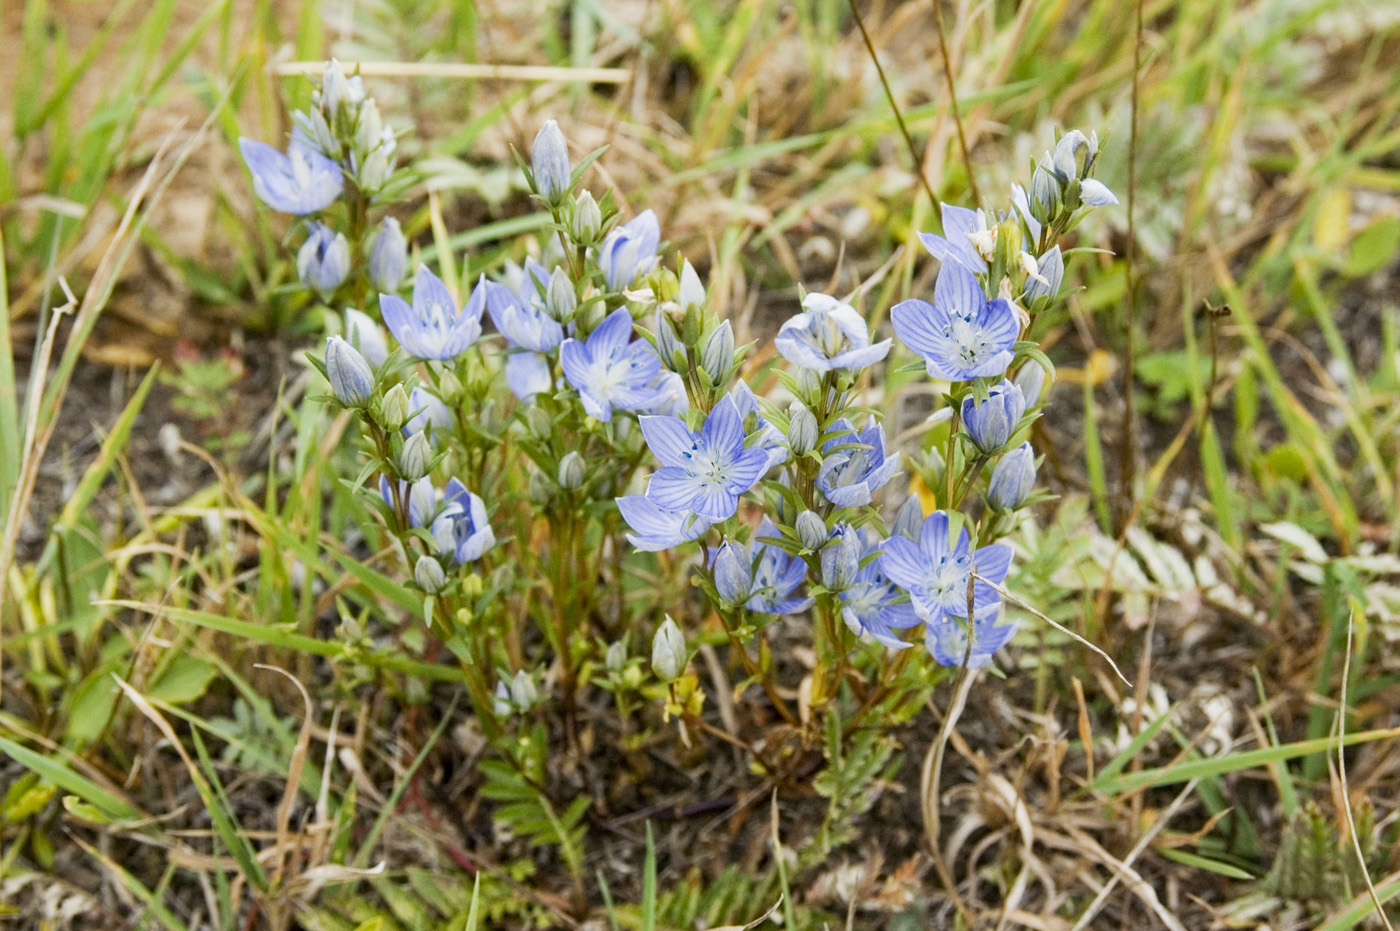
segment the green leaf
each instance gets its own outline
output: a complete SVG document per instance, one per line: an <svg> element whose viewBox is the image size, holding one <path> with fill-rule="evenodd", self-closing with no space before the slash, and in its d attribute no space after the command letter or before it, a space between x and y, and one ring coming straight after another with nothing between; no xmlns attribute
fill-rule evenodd
<svg viewBox="0 0 1400 931"><path fill-rule="evenodd" d="M194 656L182 655L174 660L157 681L145 692L148 698L170 704L180 704L192 701L202 696L217 674L217 669L212 663Z"/></svg>

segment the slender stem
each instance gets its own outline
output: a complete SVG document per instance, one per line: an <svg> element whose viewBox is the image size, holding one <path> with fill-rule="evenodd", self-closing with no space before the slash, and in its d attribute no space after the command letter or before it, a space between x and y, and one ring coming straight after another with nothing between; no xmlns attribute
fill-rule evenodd
<svg viewBox="0 0 1400 931"><path fill-rule="evenodd" d="M961 153L968 179L969 187L974 201L978 206L982 206L982 199L976 182L956 93L952 67L940 7L940 0L932 0L933 14L950 102L950 108L957 134Z"/></svg>
<svg viewBox="0 0 1400 931"><path fill-rule="evenodd" d="M1143 0L1137 0L1132 83L1127 202L1126 206L1128 229L1125 263L1126 288L1123 323L1125 340L1122 391L1124 398L1124 421L1120 447L1121 493L1117 510L1120 521L1126 524L1126 518L1131 512L1137 462L1134 370L1135 362L1135 303L1138 283L1135 267L1136 258L1134 212L1137 181L1137 149L1139 138L1139 98L1141 54L1143 42Z"/></svg>

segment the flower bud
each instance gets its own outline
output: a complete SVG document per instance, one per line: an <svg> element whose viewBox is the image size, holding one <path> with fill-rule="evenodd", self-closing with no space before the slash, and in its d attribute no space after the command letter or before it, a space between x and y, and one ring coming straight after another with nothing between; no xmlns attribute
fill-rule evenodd
<svg viewBox="0 0 1400 931"><path fill-rule="evenodd" d="M799 541L806 549L814 551L819 550L824 544L828 537L827 527L823 519L813 511L804 510L796 517L795 526Z"/></svg>
<svg viewBox="0 0 1400 931"><path fill-rule="evenodd" d="M692 264L687 259L683 264L680 277L678 298L680 306L687 310L698 307L703 307L707 300L704 286Z"/></svg>
<svg viewBox="0 0 1400 931"><path fill-rule="evenodd" d="M446 576L441 564L435 557L428 555L423 555L418 558L414 568L414 579L419 588L429 594L435 594L443 589L446 584Z"/></svg>
<svg viewBox="0 0 1400 931"><path fill-rule="evenodd" d="M753 584L749 552L746 547L732 540L725 540L715 552L713 567L714 584L722 602L727 606L734 607L745 603L750 597Z"/></svg>
<svg viewBox="0 0 1400 931"><path fill-rule="evenodd" d="M327 339L325 354L325 368L332 392L342 404L352 407L363 407L369 400L373 390L374 374L368 362L360 352L340 337L332 336Z"/></svg>
<svg viewBox="0 0 1400 931"><path fill-rule="evenodd" d="M326 300L338 289L348 275L350 262L349 243L343 234L338 234L323 224L312 223L308 238L298 252L297 261L298 275L302 283Z"/></svg>
<svg viewBox="0 0 1400 931"><path fill-rule="evenodd" d="M450 408L459 407L465 399L465 391L459 379L451 370L445 370L439 376L437 390L439 398Z"/></svg>
<svg viewBox="0 0 1400 931"><path fill-rule="evenodd" d="M911 494L900 507L890 528L892 535L901 535L917 541L920 536L924 516L921 502L916 494Z"/></svg>
<svg viewBox="0 0 1400 931"><path fill-rule="evenodd" d="M577 306L577 302L573 283L562 267L556 267L550 276L545 295L545 309L551 318L561 323L566 323L572 320Z"/></svg>
<svg viewBox="0 0 1400 931"><path fill-rule="evenodd" d="M406 440L399 453L398 462L401 478L410 481L416 481L428 474L433 452L425 430L415 433Z"/></svg>
<svg viewBox="0 0 1400 931"><path fill-rule="evenodd" d="M1032 178L1030 193L1030 210L1033 217L1042 224L1051 224L1059 214L1062 204L1062 193L1060 183L1049 169L1043 166L1037 166Z"/></svg>
<svg viewBox="0 0 1400 931"><path fill-rule="evenodd" d="M859 570L859 565L863 547L858 533L850 524L840 523L832 530L829 543L821 550L820 559L822 582L828 589L838 592L848 589L855 583Z"/></svg>
<svg viewBox="0 0 1400 931"><path fill-rule="evenodd" d="M585 190L577 196L570 226L570 233L575 242L582 245L590 245L596 242L601 231L602 219L600 208L590 192Z"/></svg>
<svg viewBox="0 0 1400 931"><path fill-rule="evenodd" d="M570 186L570 163L565 139L556 121L551 119L545 122L535 138L531 153L532 167L536 192L546 204L557 207Z"/></svg>
<svg viewBox="0 0 1400 931"><path fill-rule="evenodd" d="M330 119L334 120L342 107L355 108L363 101L363 87L356 93L345 73L343 65L333 57L324 67L318 95L321 111Z"/></svg>
<svg viewBox="0 0 1400 931"><path fill-rule="evenodd" d="M1017 428L1024 413L1026 405L1021 389L1011 382L1004 379L989 390L988 400L979 403L971 396L964 398L961 411L964 429L978 450L985 454L994 453L1008 442Z"/></svg>
<svg viewBox="0 0 1400 931"><path fill-rule="evenodd" d="M625 644L621 641L617 641L610 644L605 654L604 665L607 671L615 675L625 668L627 661L627 652Z"/></svg>
<svg viewBox="0 0 1400 931"><path fill-rule="evenodd" d="M1043 297L1052 299L1058 295L1063 280L1064 270L1063 257L1060 248L1056 245L1043 254L1036 264L1035 275L1028 274L1023 298L1028 303Z"/></svg>
<svg viewBox="0 0 1400 931"><path fill-rule="evenodd" d="M1080 173L1076 153L1079 148L1088 144L1088 140L1080 130L1075 129L1068 132L1058 141L1052 157L1055 172L1065 181L1080 177Z"/></svg>
<svg viewBox="0 0 1400 931"><path fill-rule="evenodd" d="M372 241L369 258L369 274L374 287L383 292L396 293L406 273L408 257L408 244L398 221L388 216L382 222Z"/></svg>
<svg viewBox="0 0 1400 931"><path fill-rule="evenodd" d="M512 703L522 714L527 712L538 702L538 691L533 678L523 669L517 672L510 683L510 694Z"/></svg>
<svg viewBox="0 0 1400 931"><path fill-rule="evenodd" d="M549 479L542 471L531 471L528 482L528 491L531 501L540 506L546 506L550 504L554 496L554 488Z"/></svg>
<svg viewBox="0 0 1400 931"><path fill-rule="evenodd" d="M1021 389L1027 408L1033 408L1039 403L1045 379L1045 371L1040 364L1031 358L1024 363L1014 379L1015 385Z"/></svg>
<svg viewBox="0 0 1400 931"><path fill-rule="evenodd" d="M360 351L373 368L377 369L384 364L388 355L388 346L381 327L366 314L354 308L347 308L345 315L345 338Z"/></svg>
<svg viewBox="0 0 1400 931"><path fill-rule="evenodd" d="M819 436L819 428L814 414L805 405L795 402L789 410L788 446L794 457L801 457L812 451L816 447Z"/></svg>
<svg viewBox="0 0 1400 931"><path fill-rule="evenodd" d="M561 460L558 467L558 484L563 488L569 490L576 490L582 486L585 476L585 463L580 453L576 450L568 452Z"/></svg>
<svg viewBox="0 0 1400 931"><path fill-rule="evenodd" d="M355 132L354 145L359 152L366 156L384 145L386 141L385 127L376 102L372 99L367 99L360 105ZM390 146L396 148L391 129L387 136Z"/></svg>
<svg viewBox="0 0 1400 931"><path fill-rule="evenodd" d="M390 432L400 429L407 421L410 410L410 402L402 384L395 384L379 401L375 419L378 424Z"/></svg>
<svg viewBox="0 0 1400 931"><path fill-rule="evenodd" d="M654 330L656 338L657 353L663 365L673 372L682 373L686 372L686 352L668 315L664 312L664 308L657 311Z"/></svg>
<svg viewBox="0 0 1400 931"><path fill-rule="evenodd" d="M732 327L729 321L725 319L719 327L712 331L706 339L701 352L701 366L716 384L724 383L733 365L735 342Z"/></svg>
<svg viewBox="0 0 1400 931"><path fill-rule="evenodd" d="M652 670L664 682L672 682L682 674L687 662L687 650L683 634L673 619L668 614L664 622L658 629L654 637L652 655Z"/></svg>
<svg viewBox="0 0 1400 931"><path fill-rule="evenodd" d="M502 681L498 681L492 699L492 709L497 719L505 719L511 716L514 710L506 684Z"/></svg>
<svg viewBox="0 0 1400 931"><path fill-rule="evenodd" d="M987 496L988 503L994 508L1005 510L1013 510L1020 506L1033 487L1036 471L1034 452L1027 441L1002 456L992 471Z"/></svg>

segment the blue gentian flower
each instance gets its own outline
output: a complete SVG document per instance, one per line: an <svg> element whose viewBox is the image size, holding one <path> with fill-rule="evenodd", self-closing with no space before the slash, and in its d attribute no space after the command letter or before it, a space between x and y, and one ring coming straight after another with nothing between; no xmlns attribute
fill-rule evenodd
<svg viewBox="0 0 1400 931"><path fill-rule="evenodd" d="M474 343L481 333L481 317L485 301L485 292L474 291L467 305L459 311L445 284L424 265L420 265L415 279L411 306L396 295L380 294L380 305L383 318L390 331L407 352L418 358L444 361L454 359Z"/></svg>
<svg viewBox="0 0 1400 931"><path fill-rule="evenodd" d="M980 668L990 665L994 653L1010 642L1017 629L1016 621L998 625L999 606L993 606L971 623L972 643L970 652L968 648L968 629L966 620L955 620L927 625L925 635L926 647L940 665L947 667L961 666L966 655L968 668Z"/></svg>
<svg viewBox="0 0 1400 931"><path fill-rule="evenodd" d="M750 554L747 547L734 540L725 540L719 547L711 550L711 561L714 585L722 603L731 607L743 604L751 598L753 583Z"/></svg>
<svg viewBox="0 0 1400 931"><path fill-rule="evenodd" d="M746 419L751 413L756 418L758 437L753 445L766 453L768 461L764 471L783 462L788 458L789 450L782 432L763 416L757 398L752 390L745 382L738 381L729 393L742 418Z"/></svg>
<svg viewBox="0 0 1400 931"><path fill-rule="evenodd" d="M303 215L324 209L339 197L343 186L342 170L338 164L315 150L303 140L294 137L288 153L284 154L264 143L240 137L239 144L243 158L252 174L255 193L272 209L291 214Z"/></svg>
<svg viewBox="0 0 1400 931"><path fill-rule="evenodd" d="M943 203L941 209L943 236L930 233L919 233L919 239L928 251L943 264L956 263L975 273L985 273L988 265L971 237L985 235L988 231L985 212L980 209L971 209Z"/></svg>
<svg viewBox="0 0 1400 931"><path fill-rule="evenodd" d="M363 406L368 402L373 391L374 373L369 363L361 353L338 335L327 338L325 353L325 366L327 378L334 396L343 404L353 407Z"/></svg>
<svg viewBox="0 0 1400 931"><path fill-rule="evenodd" d="M297 257L298 275L302 283L326 300L339 288L348 275L350 263L349 243L345 236L320 223L310 223L308 238L300 248Z"/></svg>
<svg viewBox="0 0 1400 931"><path fill-rule="evenodd" d="M774 342L777 349L788 361L815 372L825 372L837 369L861 369L883 359L889 351L890 339L871 345L867 321L852 307L826 294L810 293L803 300L804 311L792 317L782 325Z"/></svg>
<svg viewBox="0 0 1400 931"><path fill-rule="evenodd" d="M451 556L459 565L474 562L495 545L494 533L489 524L484 504L481 498L468 490L460 480L452 478L444 490L442 509L432 522L431 532L441 554Z"/></svg>
<svg viewBox="0 0 1400 931"><path fill-rule="evenodd" d="M864 550L862 558L869 560L858 572L852 585L840 594L842 605L842 618L850 630L858 636L867 636L891 649L903 649L911 645L893 632L915 626L921 621L904 593L881 571L879 555L884 544L868 530L863 536Z"/></svg>
<svg viewBox="0 0 1400 931"><path fill-rule="evenodd" d="M558 347L564 338L564 328L546 313L535 285L536 280L545 285L549 277L537 262L528 260L519 293L512 293L508 287L483 279L477 286L483 290L486 307L496 328L504 337L511 352L507 357L505 371L507 384L517 397L526 400L550 388L550 374L548 360L544 354Z"/></svg>
<svg viewBox="0 0 1400 931"><path fill-rule="evenodd" d="M588 415L605 422L611 419L614 406L630 411L645 408L654 400L655 390L651 385L660 368L659 361L645 340L631 340L634 322L625 307L612 312L585 340L570 338L561 343L560 358L564 374L570 385L575 388Z"/></svg>
<svg viewBox="0 0 1400 931"><path fill-rule="evenodd" d="M615 499L620 512L632 532L626 535L629 542L640 551L659 551L672 548L699 538L709 529L712 523L690 511L674 511L662 509L643 495L629 495Z"/></svg>
<svg viewBox="0 0 1400 931"><path fill-rule="evenodd" d="M531 153L532 169L536 191L546 204L557 205L568 191L571 177L570 163L566 141L555 120L551 119L545 122L535 138Z"/></svg>
<svg viewBox="0 0 1400 931"><path fill-rule="evenodd" d="M647 273L656 264L660 238L659 222L654 212L648 209L627 223L615 229L606 237L599 250L598 261L610 290L619 291L630 286L638 276Z"/></svg>
<svg viewBox="0 0 1400 931"><path fill-rule="evenodd" d="M886 456L884 430L872 417L864 430L857 432L849 420L841 418L831 428L836 435L824 445L825 454L817 477L817 486L830 502L840 508L871 504L874 492L885 485L899 469L898 456ZM853 444L860 444L861 448L843 448Z"/></svg>
<svg viewBox="0 0 1400 931"><path fill-rule="evenodd" d="M848 523L842 522L833 527L826 545L820 550L819 559L822 584L831 591L842 592L854 584L859 571L859 565L863 552L863 543L856 529Z"/></svg>
<svg viewBox="0 0 1400 931"><path fill-rule="evenodd" d="M638 410L647 414L660 415L679 415L689 409L689 400L684 381L678 373L660 369L649 386L652 393L651 400Z"/></svg>
<svg viewBox="0 0 1400 931"><path fill-rule="evenodd" d="M1025 411L1026 403L1021 388L1009 380L1003 379L988 390L988 399L979 403L971 394L963 399L961 414L964 429L978 450L985 454L994 453L1009 441L1018 426Z"/></svg>
<svg viewBox="0 0 1400 931"><path fill-rule="evenodd" d="M431 436L436 430L452 430L455 426L455 420L451 411L439 397L420 386L414 386L409 395L409 409L412 413L403 428L404 435L408 436L425 431Z"/></svg>
<svg viewBox="0 0 1400 931"><path fill-rule="evenodd" d="M954 262L948 262L940 269L932 304L916 299L905 300L891 309L891 319L897 335L924 360L929 376L947 381L966 381L978 376L989 377L1001 374L1013 359L1012 349L1020 329L1016 310L1009 301L999 298L988 302L973 272Z"/></svg>
<svg viewBox="0 0 1400 931"><path fill-rule="evenodd" d="M433 516L436 503L436 491L430 478L424 477L412 483L399 481L400 494L407 502L410 527L426 527ZM379 485L380 494L385 504L392 509L394 502L391 486L388 478L381 474Z"/></svg>
<svg viewBox="0 0 1400 931"><path fill-rule="evenodd" d="M753 593L746 605L750 611L768 614L790 614L806 610L813 602L812 597L794 597L794 592L806 578L807 566L803 560L790 555L778 546L763 541L767 539L779 539L781 534L766 516L756 530L752 550L757 559L753 571Z"/></svg>
<svg viewBox="0 0 1400 931"><path fill-rule="evenodd" d="M406 273L408 257L408 244L398 221L390 216L382 221L379 231L375 234L370 247L368 264L371 281L375 288L383 292L397 291Z"/></svg>
<svg viewBox="0 0 1400 931"><path fill-rule="evenodd" d="M354 308L348 308L345 313L345 334L348 341L359 349L361 353L374 369L378 369L386 361L388 354L387 342L380 326L366 314Z"/></svg>
<svg viewBox="0 0 1400 931"><path fill-rule="evenodd" d="M1000 458L993 469L989 482L987 501L990 506L1004 510L1013 510L1019 507L1034 485L1036 470L1034 453L1029 442L1024 442Z"/></svg>
<svg viewBox="0 0 1400 931"><path fill-rule="evenodd" d="M647 498L660 507L670 510L691 510L714 521L725 520L737 511L738 498L756 483L767 467L768 454L761 448L745 448L743 418L731 396L726 395L709 413L699 433L693 432L676 416L642 416L639 420L647 445L662 465L651 477L646 492Z"/></svg>
<svg viewBox="0 0 1400 931"><path fill-rule="evenodd" d="M974 609L999 601L996 592L986 582L1001 583L1009 570L1012 551L1009 545L997 543L981 547L974 553L970 552L970 539L966 527L962 529L955 545L949 538L949 517L946 511L937 511L925 520L917 542L902 536L895 536L887 541L880 559L880 568L888 578L909 592L915 611L928 623L939 623L950 617L966 617L968 580L974 568L984 582L978 582L974 589Z"/></svg>

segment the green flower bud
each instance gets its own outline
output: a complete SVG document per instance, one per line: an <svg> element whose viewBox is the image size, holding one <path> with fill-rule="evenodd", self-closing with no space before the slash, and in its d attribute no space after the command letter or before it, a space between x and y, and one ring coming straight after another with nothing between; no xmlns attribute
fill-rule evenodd
<svg viewBox="0 0 1400 931"><path fill-rule="evenodd" d="M423 555L418 558L414 568L414 580L421 589L429 594L435 594L443 589L446 585L446 575L438 559L428 555Z"/></svg>
<svg viewBox="0 0 1400 931"><path fill-rule="evenodd" d="M815 447L819 438L819 429L815 416L806 406L795 402L789 410L788 446L794 457L801 457L812 451Z"/></svg>
<svg viewBox="0 0 1400 931"><path fill-rule="evenodd" d="M400 477L410 482L418 480L428 474L433 452L425 431L420 431L409 437L405 442L399 453L398 462Z"/></svg>
<svg viewBox="0 0 1400 931"><path fill-rule="evenodd" d="M671 682L677 679L683 672L688 660L685 639L679 627L668 614L662 624L658 629L653 640L652 665L654 673L664 682Z"/></svg>
<svg viewBox="0 0 1400 931"><path fill-rule="evenodd" d="M522 669L516 673L510 684L510 693L512 702L521 713L526 713L538 702L538 691L533 679L526 671Z"/></svg>
<svg viewBox="0 0 1400 931"><path fill-rule="evenodd" d="M584 190L577 196L570 225L570 232L574 242L585 246L594 244L597 240L601 229L602 219L600 208L589 191Z"/></svg>
<svg viewBox="0 0 1400 931"><path fill-rule="evenodd" d="M561 487L568 490L576 490L582 486L585 476L585 463L580 453L576 451L569 451L560 462L558 469L558 482Z"/></svg>
<svg viewBox="0 0 1400 931"><path fill-rule="evenodd" d="M401 383L393 386L383 397L378 406L376 421L385 429L391 432L401 429L406 422L411 409L408 395Z"/></svg>

